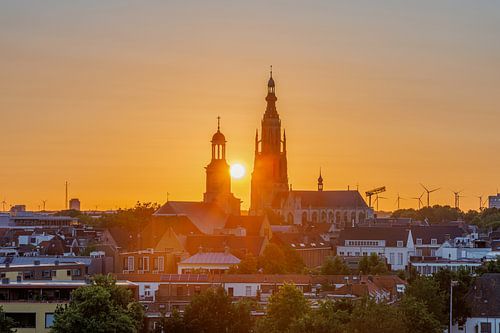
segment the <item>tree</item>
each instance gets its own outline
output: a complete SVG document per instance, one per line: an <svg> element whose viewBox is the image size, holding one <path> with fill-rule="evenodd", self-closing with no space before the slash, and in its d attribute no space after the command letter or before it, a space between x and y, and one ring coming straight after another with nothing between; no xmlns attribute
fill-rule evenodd
<svg viewBox="0 0 500 333"><path fill-rule="evenodd" d="M233 269L230 269L229 273L242 274L252 274L257 273L258 267L258 262L256 257L250 254L249 254L243 258L238 266Z"/></svg>
<svg viewBox="0 0 500 333"><path fill-rule="evenodd" d="M371 253L371 256L363 256L359 263L359 271L363 274L371 274L375 275L384 274L388 272L387 265L384 260L379 257L376 253Z"/></svg>
<svg viewBox="0 0 500 333"><path fill-rule="evenodd" d="M17 331L14 328L16 325L15 321L11 318L7 316L6 315L4 311L2 306L0 306L0 332L3 333L12 333Z"/></svg>
<svg viewBox="0 0 500 333"><path fill-rule="evenodd" d="M294 284L284 284L278 291L270 297L267 309L267 317L258 322L257 328L257 332L286 332L294 321L298 320L310 312L310 307L302 292Z"/></svg>
<svg viewBox="0 0 500 333"><path fill-rule="evenodd" d="M404 296L400 306L399 311L407 333L439 333L443 332L441 323L430 313L428 311L425 303L417 300L413 297L409 296Z"/></svg>
<svg viewBox="0 0 500 333"><path fill-rule="evenodd" d="M481 266L476 269L476 274L481 275L485 274L486 273L500 273L500 259L495 259L497 260L491 260L486 262Z"/></svg>
<svg viewBox="0 0 500 333"><path fill-rule="evenodd" d="M351 318L348 330L349 332L364 333L399 333L404 331L405 329L404 323L400 320L397 308L384 302L380 303L376 303L373 299L365 298L358 302L352 311Z"/></svg>
<svg viewBox="0 0 500 333"><path fill-rule="evenodd" d="M153 331L153 333L162 333L166 332L171 333L185 333L186 329L184 321L178 310L174 309L172 312L170 317L166 317L165 313L161 313L161 317L158 325Z"/></svg>
<svg viewBox="0 0 500 333"><path fill-rule="evenodd" d="M325 261L321 267L321 274L324 275L339 275L350 274L350 270L349 268L340 257L336 256L332 257L328 257Z"/></svg>
<svg viewBox="0 0 500 333"><path fill-rule="evenodd" d="M269 243L265 248L263 254L259 259L258 265L262 269L265 274L281 274L285 273L285 256L281 248L277 245L273 243Z"/></svg>
<svg viewBox="0 0 500 333"><path fill-rule="evenodd" d="M132 299L131 291L123 287L116 285L116 280L109 276L98 275L93 278L91 285L78 288L72 292L70 303L66 305L57 307L54 318L54 324L51 331L56 333L69 332L115 332L134 333L140 331L143 323L144 311L143 307Z"/></svg>
<svg viewBox="0 0 500 333"><path fill-rule="evenodd" d="M446 324L447 320L447 316L446 295L441 289L439 284L431 277L424 277L420 276L407 286L406 295L413 298L417 301L422 302L426 307L429 313L442 324Z"/></svg>
<svg viewBox="0 0 500 333"><path fill-rule="evenodd" d="M249 303L241 303L233 304L231 299L222 287L215 289L209 289L203 293L194 297L190 304L186 308L184 314L184 321L187 333L217 333L221 332L230 333L248 333L253 324L250 312L250 307Z"/></svg>

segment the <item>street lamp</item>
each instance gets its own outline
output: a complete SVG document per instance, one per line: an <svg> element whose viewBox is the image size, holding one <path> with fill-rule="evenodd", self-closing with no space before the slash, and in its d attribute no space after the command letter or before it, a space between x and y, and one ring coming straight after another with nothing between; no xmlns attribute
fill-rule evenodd
<svg viewBox="0 0 500 333"><path fill-rule="evenodd" d="M453 287L458 285L458 281L452 280L450 282L450 309L449 326L449 333L451 333L452 329L453 320L452 311L452 307L453 291Z"/></svg>

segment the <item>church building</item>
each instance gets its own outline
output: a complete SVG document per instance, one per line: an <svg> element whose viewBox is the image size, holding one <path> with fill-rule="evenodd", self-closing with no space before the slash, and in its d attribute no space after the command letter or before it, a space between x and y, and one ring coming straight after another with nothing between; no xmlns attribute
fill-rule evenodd
<svg viewBox="0 0 500 333"><path fill-rule="evenodd" d="M288 183L287 162L287 141L285 131L281 132L281 121L276 108L276 85L271 71L267 87L267 94L266 98L267 106L261 124L261 133L260 140L258 130L255 139L255 156L251 182L251 198L250 215L264 215L268 209L281 216L285 223L292 224L321 223L329 223L334 224L336 229L342 229L346 226L351 226L363 221L367 218L373 217L373 211L366 203L357 190L339 190L323 191L323 178L320 171L317 190L292 190Z"/></svg>

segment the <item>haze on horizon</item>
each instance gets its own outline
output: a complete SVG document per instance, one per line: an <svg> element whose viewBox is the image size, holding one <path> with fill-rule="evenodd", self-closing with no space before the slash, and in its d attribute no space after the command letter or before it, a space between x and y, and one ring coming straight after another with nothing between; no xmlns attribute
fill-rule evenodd
<svg viewBox="0 0 500 333"><path fill-rule="evenodd" d="M139 201L165 202L168 191L172 200L201 200L205 185L204 169L210 158L210 139L217 126L216 116L221 116L221 129L227 138L228 161L244 163L248 173L240 180L233 180L233 193L244 200L243 209L249 206L250 174L253 163L253 139L264 111L268 65L273 64L280 117L288 139L289 181L295 189L315 189L319 167L323 170L325 189L344 189L358 185L361 192L384 184L389 189L379 209L394 210L397 193L406 198L422 194L421 182L430 187L443 187L431 196L432 203L453 204L452 190L464 190L461 209L478 208L477 195L493 194L500 185L500 137L497 132L500 119L500 1L423 1L413 2L373 1L212 1L201 4L196 1L84 1L5 1L0 4L0 139L0 199L13 204L25 203L34 210L46 199L48 209L64 208L64 181L70 181L70 197L80 197L83 209L128 207ZM416 200L404 200L401 207L416 207Z"/></svg>

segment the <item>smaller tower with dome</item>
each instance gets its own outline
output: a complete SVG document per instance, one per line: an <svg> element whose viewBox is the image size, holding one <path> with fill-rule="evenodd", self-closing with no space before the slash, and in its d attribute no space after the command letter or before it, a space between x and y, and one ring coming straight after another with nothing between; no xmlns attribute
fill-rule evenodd
<svg viewBox="0 0 500 333"><path fill-rule="evenodd" d="M231 184L230 167L226 160L226 139L224 135L220 130L220 117L217 117L218 121L217 132L212 136L211 145L211 161L206 167L206 191L204 194L204 203L217 203L227 214L240 215L240 209L241 201L231 193Z"/></svg>

